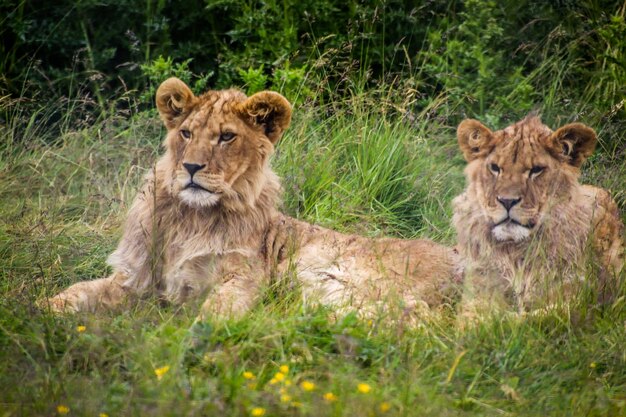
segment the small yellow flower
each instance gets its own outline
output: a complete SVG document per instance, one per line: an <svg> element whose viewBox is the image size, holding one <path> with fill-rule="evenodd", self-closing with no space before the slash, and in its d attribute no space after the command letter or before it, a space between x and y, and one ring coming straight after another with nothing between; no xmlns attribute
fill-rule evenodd
<svg viewBox="0 0 626 417"><path fill-rule="evenodd" d="M390 410L391 406L388 402L382 402L379 407L379 410L383 413L384 413Z"/></svg>
<svg viewBox="0 0 626 417"><path fill-rule="evenodd" d="M274 375L274 379L279 382L283 381L285 378L285 374L280 372L278 372Z"/></svg>
<svg viewBox="0 0 626 417"><path fill-rule="evenodd" d="M109 417L107 413L99 413L99 417Z"/></svg>
<svg viewBox="0 0 626 417"><path fill-rule="evenodd" d="M170 366L169 365L165 365L165 366L158 368L155 369L154 372L157 378L157 380L161 380L166 373L170 370Z"/></svg>
<svg viewBox="0 0 626 417"><path fill-rule="evenodd" d="M258 407L256 407L251 410L251 415L255 417L265 416L266 411L264 408Z"/></svg>
<svg viewBox="0 0 626 417"><path fill-rule="evenodd" d="M371 387L369 384L363 383L359 383L357 386L357 390L361 393L366 394L370 392L371 391Z"/></svg>
<svg viewBox="0 0 626 417"><path fill-rule="evenodd" d="M594 369L598 366L597 365L595 362L591 362L589 366L590 366L590 368Z"/></svg>
<svg viewBox="0 0 626 417"><path fill-rule="evenodd" d="M77 332L81 333L86 331L86 326L82 325L78 325L80 326L76 326L78 327L76 328Z"/></svg>
<svg viewBox="0 0 626 417"><path fill-rule="evenodd" d="M290 395L286 394L282 394L280 397L280 401L284 403L287 403L291 401L292 397Z"/></svg>
<svg viewBox="0 0 626 417"><path fill-rule="evenodd" d="M254 374L252 372L246 371L244 372L243 373L243 377L246 379L251 380L256 378Z"/></svg>
<svg viewBox="0 0 626 417"><path fill-rule="evenodd" d="M333 402L337 400L338 398L336 395L331 392L328 392L323 395L323 397L324 399L329 402Z"/></svg>
<svg viewBox="0 0 626 417"><path fill-rule="evenodd" d="M57 413L63 415L68 414L70 410L69 407L68 407L64 405L59 405L56 407Z"/></svg>
<svg viewBox="0 0 626 417"><path fill-rule="evenodd" d="M277 381L276 378L272 378L269 382L270 385L274 385L278 383L278 379Z"/></svg>
<svg viewBox="0 0 626 417"><path fill-rule="evenodd" d="M372 327L373 325L373 320L369 319L367 323L368 327Z"/></svg>
<svg viewBox="0 0 626 417"><path fill-rule="evenodd" d="M287 374L289 371L289 366L287 365L282 365L279 367L279 371L284 374Z"/></svg>
<svg viewBox="0 0 626 417"><path fill-rule="evenodd" d="M292 383L290 379L286 379L284 382L284 385L287 387L291 386Z"/></svg>
<svg viewBox="0 0 626 417"><path fill-rule="evenodd" d="M305 391L313 391L316 387L314 383L310 381L306 380L300 384L300 387Z"/></svg>

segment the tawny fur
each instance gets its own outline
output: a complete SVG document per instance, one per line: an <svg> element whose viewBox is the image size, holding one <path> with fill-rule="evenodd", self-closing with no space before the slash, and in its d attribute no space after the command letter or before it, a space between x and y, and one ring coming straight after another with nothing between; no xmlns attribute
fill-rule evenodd
<svg viewBox="0 0 626 417"><path fill-rule="evenodd" d="M375 239L341 233L284 216L281 216L273 222L267 242L278 261L274 268L279 275L296 274L302 287L304 297L312 302L332 306L341 313L352 310L366 317L378 316L382 313L408 313L411 320L442 305L452 305L456 300L461 285L462 267L457 251L428 240L406 240L389 238Z"/></svg>
<svg viewBox="0 0 626 417"><path fill-rule="evenodd" d="M420 303L434 305L444 301L458 274L455 252L429 241L374 240L344 235L288 218L277 211L281 191L279 180L269 167L268 159L291 119L290 104L278 93L260 92L249 98L235 90L213 91L198 97L179 79L169 79L160 86L156 98L157 106L168 131L165 143L166 152L148 175L130 210L121 241L109 260L114 272L109 278L77 283L48 301L54 311L92 311L126 305L145 294L157 294L168 301L180 303L209 291L200 316L210 314L239 316L254 306L264 286L269 284L273 250L267 250L267 246L276 246L286 231L297 233L296 258L290 258L297 266L297 275L305 296L333 306L348 305L358 308L370 301L384 302L396 294L410 307ZM286 261L278 265L278 272L286 270Z"/></svg>
<svg viewBox="0 0 626 417"><path fill-rule="evenodd" d="M458 237L458 247L467 264L462 309L466 316L475 316L478 309L509 308L526 311L569 300L581 287L589 261L597 261L599 282L591 284L601 291L611 291L611 285L624 264L623 228L616 205L606 190L578 183L580 165L593 151L597 139L593 130L579 123L567 125L553 132L536 117L527 118L503 130L492 132L475 120L466 120L457 129L459 144L468 162L466 169L467 189L455 199L453 221ZM514 204L508 211L502 204Z"/></svg>

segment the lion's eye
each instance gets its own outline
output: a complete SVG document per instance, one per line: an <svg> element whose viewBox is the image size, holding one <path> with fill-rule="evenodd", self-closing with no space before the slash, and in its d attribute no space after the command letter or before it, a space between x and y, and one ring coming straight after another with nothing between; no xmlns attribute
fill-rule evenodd
<svg viewBox="0 0 626 417"><path fill-rule="evenodd" d="M535 175L539 174L544 171L545 167L539 166L534 166L530 169L530 173L531 175Z"/></svg>
<svg viewBox="0 0 626 417"><path fill-rule="evenodd" d="M221 133L219 138L219 142L226 143L231 141L237 136L233 133L231 132L224 132L222 133Z"/></svg>
<svg viewBox="0 0 626 417"><path fill-rule="evenodd" d="M500 171L500 167L497 164L493 163L492 162L489 166L489 168L492 172L497 173L501 172Z"/></svg>
<svg viewBox="0 0 626 417"><path fill-rule="evenodd" d="M185 129L181 129L180 132L181 136L185 139L190 139L191 135L191 133L190 131Z"/></svg>

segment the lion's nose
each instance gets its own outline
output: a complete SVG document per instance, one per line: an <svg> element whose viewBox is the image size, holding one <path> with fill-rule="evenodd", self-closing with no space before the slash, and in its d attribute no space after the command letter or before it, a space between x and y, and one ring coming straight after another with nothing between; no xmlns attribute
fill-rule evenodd
<svg viewBox="0 0 626 417"><path fill-rule="evenodd" d="M205 164L202 165L190 163L183 163L184 168L188 171L191 177L198 171L205 167L207 165Z"/></svg>
<svg viewBox="0 0 626 417"><path fill-rule="evenodd" d="M498 195L497 199L507 210L508 211L509 210L516 205L521 201L521 198L503 198L499 196Z"/></svg>

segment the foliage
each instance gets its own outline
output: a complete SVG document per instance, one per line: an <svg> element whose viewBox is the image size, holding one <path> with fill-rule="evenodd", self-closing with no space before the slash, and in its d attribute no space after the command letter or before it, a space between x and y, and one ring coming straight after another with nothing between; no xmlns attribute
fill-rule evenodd
<svg viewBox="0 0 626 417"><path fill-rule="evenodd" d="M552 128L578 119L598 130L600 148L584 167L582 181L610 189L626 220L626 143L623 132L626 128L626 31L624 2L601 0L573 2L465 0L433 1L238 0L56 1L0 1L0 138L0 415L304 415L415 415L626 416L626 360L624 356L626 276L614 302L598 306L582 298L567 311L555 310L539 317L491 316L474 329L457 329L453 311L443 311L410 328L402 319L365 321L352 315L329 321L329 310L311 307L292 284L281 282L269 288L257 309L241 321L211 320L189 332L199 306L162 307L157 299L145 299L129 313L56 317L34 306L36 301L80 280L102 277L109 271L105 261L120 235L125 214L141 180L157 158L164 131L153 112L141 111L152 106L155 88L168 76L179 76L195 90L238 86L250 93L267 88L283 92L294 105L294 120L271 161L286 190L282 210L293 216L339 230L372 236L423 237L453 245L455 235L450 225L451 199L463 188L462 163L454 136L454 125L464 117L477 117L497 129L535 109ZM586 281L598 279L591 267Z"/></svg>
<svg viewBox="0 0 626 417"><path fill-rule="evenodd" d="M516 64L506 57L507 50L502 47L502 40L505 33L503 10L498 8L496 1L467 0L457 20L440 25L441 29L433 30L428 34L428 49L420 51L419 58L424 74L458 101L462 101L469 114L485 115L487 111L499 114L511 112L516 115L530 111L534 104L536 96L534 89L523 75L524 69L521 64Z"/></svg>
<svg viewBox="0 0 626 417"><path fill-rule="evenodd" d="M0 150L0 310L0 403L6 415L54 415L69 408L68 415L254 415L296 416L389 415L396 416L520 415L569 415L612 416L626 413L626 362L623 354L626 284L614 302L598 307L582 299L566 311L555 310L544 316L530 317L506 316L488 317L475 329L458 330L451 310L424 317L419 327L411 327L399 317L368 321L349 315L333 321L331 311L310 306L292 282L269 287L259 306L241 321L210 320L190 331L199 306L168 307L149 297L128 312L58 317L37 308L34 302L79 280L101 277L107 273L106 259L121 234L124 217L140 182L157 157L164 132L156 116L143 113L130 118L109 116L81 129L64 128L53 143L33 126L28 132L26 147L18 143ZM315 103L301 105L272 162L285 187L285 211L292 215L341 230L376 236L427 237L450 244L454 239L450 224L450 200L463 188L462 162L452 130L424 117L411 122L380 104L385 92L354 94L351 98L321 106ZM604 153L605 161L585 165L585 181L606 186L623 196L626 172L620 156Z"/></svg>
<svg viewBox="0 0 626 417"><path fill-rule="evenodd" d="M140 101L144 103L152 103L159 85L168 78L173 77L177 77L190 86L195 94L201 94L206 90L208 80L212 74L195 76L189 68L189 64L194 60L191 58L178 63L174 63L171 57L165 58L161 55L157 59L150 63L141 65L142 73L147 77L148 83L148 87L140 94Z"/></svg>
<svg viewBox="0 0 626 417"><path fill-rule="evenodd" d="M248 95L250 95L265 89L268 82L268 76L264 72L264 68L262 64L259 68L249 68L245 71L243 70L239 70L239 74L246 87L246 91Z"/></svg>
<svg viewBox="0 0 626 417"><path fill-rule="evenodd" d="M602 0L591 2L563 2L468 0L417 3L404 0L338 2L334 0L273 1L211 0L184 2L165 0L141 2L61 1L54 3L1 1L0 5L4 18L0 33L3 38L0 87L14 96L73 97L81 86L86 86L101 110L108 111L106 98L135 91L143 104L161 78L179 72L211 88L221 88L245 84L252 91L267 88L281 89L293 102L308 100L327 101L331 95L345 96L355 89L371 88L398 79L411 80L418 99L413 102L413 111L420 112L430 104L428 98L441 95L454 97L457 108L442 115L461 114L484 117L493 121L516 119L546 102L556 105L593 106L603 114L623 120L626 77L624 2ZM320 84L326 87L321 96Z"/></svg>

